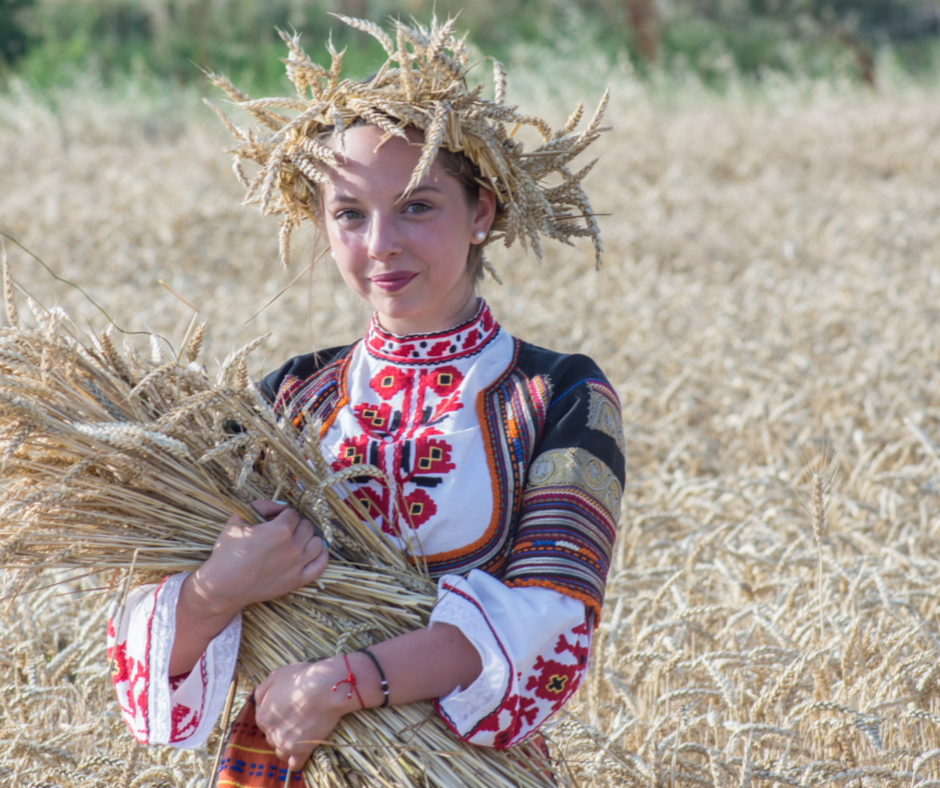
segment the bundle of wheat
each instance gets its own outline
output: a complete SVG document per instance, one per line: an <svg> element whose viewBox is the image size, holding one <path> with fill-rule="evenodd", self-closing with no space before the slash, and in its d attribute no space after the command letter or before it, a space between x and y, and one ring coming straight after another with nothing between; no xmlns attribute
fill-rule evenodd
<svg viewBox="0 0 940 788"><path fill-rule="evenodd" d="M315 586L244 610L239 672L254 685L276 667L363 647L426 625L436 590L419 558L411 562L334 492L353 477L377 472L363 465L333 475L322 459L314 428L301 433L277 416L249 379L245 359L259 339L227 357L214 382L197 362L204 326L194 327L184 343L187 366L155 338L150 361L132 350L118 351L109 332L85 341L63 311L31 303L39 328L19 328L12 283L4 260L8 327L0 332L0 478L0 561L15 579L6 596L15 597L26 582L43 572L67 567L90 571L126 568L128 583L194 568L207 558L222 526L233 512L256 523L259 516L247 504L256 498L283 498L321 527L331 547L331 564ZM469 747L454 738L425 703L348 715L333 734L331 745L319 747L304 769L312 784L332 787L358 784L460 786L483 780L487 785L544 786L547 778L530 765L540 759L526 745L506 753Z"/></svg>

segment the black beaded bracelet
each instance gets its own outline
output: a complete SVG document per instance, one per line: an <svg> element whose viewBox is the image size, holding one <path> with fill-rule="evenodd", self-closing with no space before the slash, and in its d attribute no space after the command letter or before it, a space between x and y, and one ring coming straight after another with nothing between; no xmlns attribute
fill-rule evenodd
<svg viewBox="0 0 940 788"><path fill-rule="evenodd" d="M381 682L380 686L384 696L383 701L379 708L384 708L388 706L389 702L389 687L384 673L376 657L366 648L361 648L357 651L364 653L372 662L376 668L380 676Z"/></svg>

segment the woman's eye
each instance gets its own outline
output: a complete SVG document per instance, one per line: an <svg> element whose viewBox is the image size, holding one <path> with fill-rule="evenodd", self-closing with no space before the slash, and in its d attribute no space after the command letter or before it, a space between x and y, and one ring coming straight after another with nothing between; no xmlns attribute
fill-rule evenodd
<svg viewBox="0 0 940 788"><path fill-rule="evenodd" d="M343 221L347 222L354 221L360 217L360 213L352 209L347 209L339 212L335 217L337 221Z"/></svg>
<svg viewBox="0 0 940 788"><path fill-rule="evenodd" d="M429 204L422 202L416 202L412 203L409 203L407 207L406 206L406 211L412 213L423 213L429 210L431 210L431 206Z"/></svg>

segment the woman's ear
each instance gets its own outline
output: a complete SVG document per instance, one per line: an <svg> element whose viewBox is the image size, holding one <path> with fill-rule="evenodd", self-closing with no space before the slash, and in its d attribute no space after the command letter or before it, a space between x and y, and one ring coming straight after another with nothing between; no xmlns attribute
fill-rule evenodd
<svg viewBox="0 0 940 788"><path fill-rule="evenodd" d="M478 200L473 212L473 220L471 228L471 237L476 243L476 234L481 231L485 234L481 237L485 239L495 219L496 207L496 198L495 193L480 186Z"/></svg>

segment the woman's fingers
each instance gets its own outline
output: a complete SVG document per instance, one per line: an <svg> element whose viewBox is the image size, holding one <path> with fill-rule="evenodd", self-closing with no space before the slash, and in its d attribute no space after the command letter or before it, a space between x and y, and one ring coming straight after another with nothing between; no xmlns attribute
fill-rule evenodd
<svg viewBox="0 0 940 788"><path fill-rule="evenodd" d="M287 761L292 772L299 772L311 755L313 748L311 748L300 754L292 754Z"/></svg>
<svg viewBox="0 0 940 788"><path fill-rule="evenodd" d="M256 688L253 694L255 699L256 709L260 707L268 690L272 683L272 679L273 673L268 675Z"/></svg>
<svg viewBox="0 0 940 788"><path fill-rule="evenodd" d="M323 540L317 537L313 541L319 542L320 548L319 554L311 561L304 566L301 572L300 577L303 586L308 585L318 579L325 569L329 560L329 553L323 544Z"/></svg>
<svg viewBox="0 0 940 788"><path fill-rule="evenodd" d="M289 508L287 504L283 503L277 503L271 500L257 499L250 505L260 514L266 518L272 518L280 514Z"/></svg>

